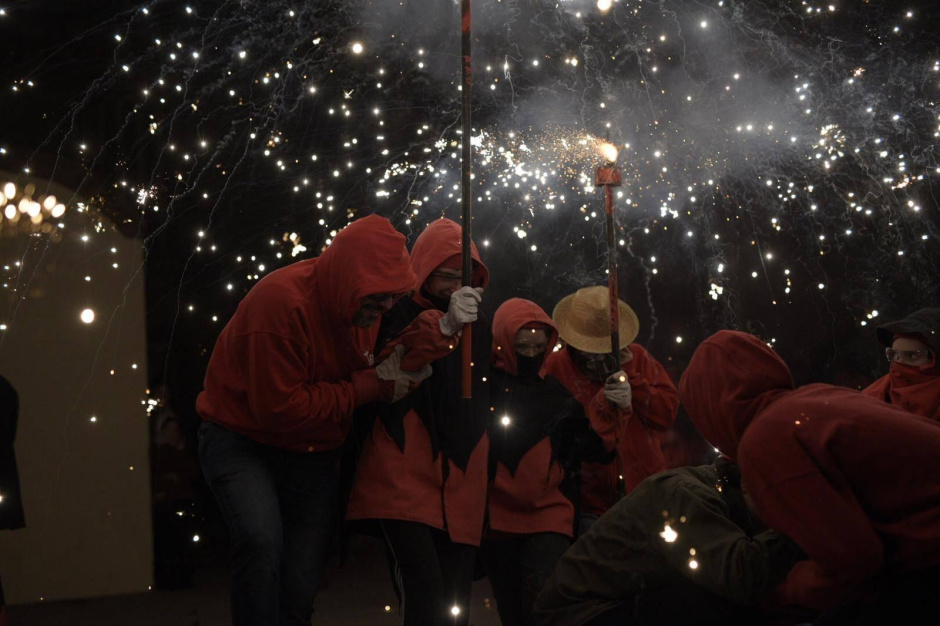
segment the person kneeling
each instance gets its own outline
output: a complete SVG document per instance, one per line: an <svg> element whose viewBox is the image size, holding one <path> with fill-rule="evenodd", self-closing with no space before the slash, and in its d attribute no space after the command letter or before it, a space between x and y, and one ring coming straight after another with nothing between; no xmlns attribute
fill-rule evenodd
<svg viewBox="0 0 940 626"><path fill-rule="evenodd" d="M719 457L713 465L675 469L650 477L608 511L564 554L536 603L537 622L545 626L706 625L755 623L759 617L758 605L784 578L801 556L799 548L785 536L764 529L747 505L736 463L726 457Z"/></svg>

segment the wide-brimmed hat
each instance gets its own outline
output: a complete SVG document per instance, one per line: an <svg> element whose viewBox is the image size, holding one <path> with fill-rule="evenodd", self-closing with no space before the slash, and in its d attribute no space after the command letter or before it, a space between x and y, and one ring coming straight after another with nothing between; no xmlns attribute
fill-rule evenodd
<svg viewBox="0 0 940 626"><path fill-rule="evenodd" d="M940 308L923 308L903 319L880 326L876 328L876 335L880 343L888 347L892 347L895 335L902 335L915 334L921 336L927 345L936 350L940 350Z"/></svg>
<svg viewBox="0 0 940 626"><path fill-rule="evenodd" d="M609 312L609 292L606 286L594 286L581 289L561 300L554 309L552 317L558 329L559 335L565 342L578 350L591 353L605 353L611 351ZM619 341L621 349L634 342L639 330L639 322L635 313L625 302L619 301Z"/></svg>

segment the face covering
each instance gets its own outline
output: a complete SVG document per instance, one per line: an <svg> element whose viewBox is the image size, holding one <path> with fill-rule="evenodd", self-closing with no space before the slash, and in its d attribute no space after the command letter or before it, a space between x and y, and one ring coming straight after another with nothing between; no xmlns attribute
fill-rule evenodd
<svg viewBox="0 0 940 626"><path fill-rule="evenodd" d="M436 297L431 295L422 287L420 294L426 299L438 310L445 312L447 312L449 307L450 302L449 298L445 300Z"/></svg>
<svg viewBox="0 0 940 626"><path fill-rule="evenodd" d="M578 350L574 350L569 347L570 353L575 364L581 372L591 380L597 382L605 382L608 377L619 369L613 358L610 354L597 355L584 353Z"/></svg>
<svg viewBox="0 0 940 626"><path fill-rule="evenodd" d="M537 378L544 360L544 352L536 356L526 356L522 355L517 352L516 356L518 376L523 379L530 379Z"/></svg>
<svg viewBox="0 0 940 626"><path fill-rule="evenodd" d="M921 368L917 366L899 363L900 362L891 362L889 369L891 377L892 386L897 387L902 387L906 385L929 381L937 377L936 373L928 373L924 370L932 370L931 366Z"/></svg>

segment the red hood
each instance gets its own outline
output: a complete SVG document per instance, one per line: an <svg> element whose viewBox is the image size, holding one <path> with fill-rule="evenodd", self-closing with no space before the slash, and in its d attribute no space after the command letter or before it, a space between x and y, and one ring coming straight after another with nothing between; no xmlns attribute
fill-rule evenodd
<svg viewBox="0 0 940 626"><path fill-rule="evenodd" d="M558 340L557 330L551 318L538 305L531 301L519 298L512 298L503 303L497 310L493 319L493 334L492 361L493 365L512 375L518 375L517 362L514 348L516 336L519 330L527 324L535 322L545 324L550 330L547 353L551 352Z"/></svg>
<svg viewBox="0 0 940 626"><path fill-rule="evenodd" d="M360 306L360 299L367 295L381 293L400 293L410 291L415 283L415 275L412 269L404 235L396 231L388 220L378 215L371 215L354 221L336 235L332 243L318 258L316 268L318 279L318 294L327 310L340 317L345 325L349 325Z"/></svg>
<svg viewBox="0 0 940 626"><path fill-rule="evenodd" d="M706 440L732 459L736 459L739 442L755 416L781 395L794 388L791 374L786 364L775 352L755 336L738 331L720 331L701 344L696 350L679 384L680 397L692 421Z"/></svg>
<svg viewBox="0 0 940 626"><path fill-rule="evenodd" d="M462 233L460 225L450 219L442 218L429 224L416 240L411 252L412 266L417 277L412 286L415 290L414 299L427 308L432 308L431 304L421 296L421 288L431 273L450 258L461 254L462 246ZM489 271L481 260L476 244L471 241L471 257L473 264L473 286L485 288L489 282Z"/></svg>

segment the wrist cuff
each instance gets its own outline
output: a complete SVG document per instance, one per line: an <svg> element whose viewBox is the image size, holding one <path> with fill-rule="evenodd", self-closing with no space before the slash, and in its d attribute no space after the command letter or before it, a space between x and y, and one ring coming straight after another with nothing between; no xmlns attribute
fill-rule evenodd
<svg viewBox="0 0 940 626"><path fill-rule="evenodd" d="M351 379L355 395L355 406L358 407L379 400L381 396L380 383L376 369L369 368L352 372Z"/></svg>

